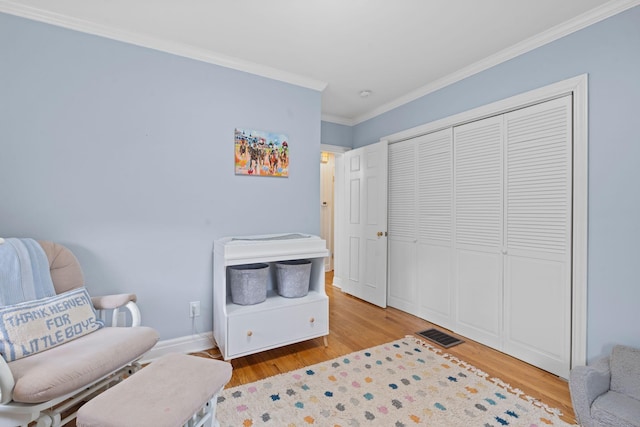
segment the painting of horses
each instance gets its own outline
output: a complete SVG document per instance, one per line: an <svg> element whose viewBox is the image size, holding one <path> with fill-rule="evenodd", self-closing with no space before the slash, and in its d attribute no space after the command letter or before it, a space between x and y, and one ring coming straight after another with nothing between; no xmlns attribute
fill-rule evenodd
<svg viewBox="0 0 640 427"><path fill-rule="evenodd" d="M289 155L289 146L288 137L283 134L261 131L243 129L235 128L235 174L240 175L259 176L288 177Z"/></svg>

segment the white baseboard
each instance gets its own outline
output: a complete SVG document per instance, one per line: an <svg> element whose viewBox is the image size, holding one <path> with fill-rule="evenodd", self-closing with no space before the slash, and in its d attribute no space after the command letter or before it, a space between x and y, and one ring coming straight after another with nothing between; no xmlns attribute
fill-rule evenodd
<svg viewBox="0 0 640 427"><path fill-rule="evenodd" d="M212 331L204 333L180 337L172 339L159 341L155 346L144 355L140 362L144 364L155 360L166 354L173 353L181 353L183 354L194 353L214 348L218 348L214 340Z"/></svg>

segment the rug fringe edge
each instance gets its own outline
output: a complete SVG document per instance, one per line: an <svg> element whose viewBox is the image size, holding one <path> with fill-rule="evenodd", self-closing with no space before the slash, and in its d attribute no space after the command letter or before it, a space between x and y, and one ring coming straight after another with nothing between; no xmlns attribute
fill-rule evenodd
<svg viewBox="0 0 640 427"><path fill-rule="evenodd" d="M430 344L422 339L413 335L406 335L405 338L414 340L422 346L443 357L460 367L475 374L480 377L488 380L500 387L528 402L543 409L550 414L552 414L559 417L563 415L561 410L548 405L536 398L526 394L521 390L510 385L497 377L488 378L490 375L472 365L438 348L434 347Z"/></svg>

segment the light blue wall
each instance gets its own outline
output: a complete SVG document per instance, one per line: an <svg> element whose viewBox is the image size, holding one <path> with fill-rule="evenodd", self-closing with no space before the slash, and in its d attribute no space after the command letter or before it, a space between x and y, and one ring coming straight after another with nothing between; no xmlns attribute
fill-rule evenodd
<svg viewBox="0 0 640 427"><path fill-rule="evenodd" d="M321 144L340 146L349 148L353 148L353 127L330 122L322 121L321 124Z"/></svg>
<svg viewBox="0 0 640 427"><path fill-rule="evenodd" d="M158 328L162 340L211 330L212 267L211 252L214 239L229 235L287 232L319 233L319 171L321 96L319 92L188 59L2 14L0 18L0 237L31 237L59 242L71 248L83 264L88 289L92 295L121 292L136 292L145 324ZM234 176L233 128L238 127L285 133L290 137L290 178ZM201 300L202 314L192 329L187 302Z"/></svg>
<svg viewBox="0 0 640 427"><path fill-rule="evenodd" d="M588 267L588 356L590 360L608 351L614 343L624 343L640 347L640 192L640 134L638 127L640 108L640 6L627 11L452 85L356 126L354 130L354 146L358 147L378 141L382 137L584 73L589 73L589 214L588 236L589 244Z"/></svg>

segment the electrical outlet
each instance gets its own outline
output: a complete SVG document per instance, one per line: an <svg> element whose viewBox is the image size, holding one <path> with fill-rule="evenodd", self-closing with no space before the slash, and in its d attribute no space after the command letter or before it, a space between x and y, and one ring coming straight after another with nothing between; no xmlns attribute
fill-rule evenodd
<svg viewBox="0 0 640 427"><path fill-rule="evenodd" d="M190 302L189 307L190 318L191 317L196 317L200 316L200 301L193 301L195 302Z"/></svg>

